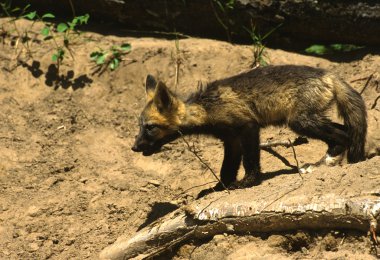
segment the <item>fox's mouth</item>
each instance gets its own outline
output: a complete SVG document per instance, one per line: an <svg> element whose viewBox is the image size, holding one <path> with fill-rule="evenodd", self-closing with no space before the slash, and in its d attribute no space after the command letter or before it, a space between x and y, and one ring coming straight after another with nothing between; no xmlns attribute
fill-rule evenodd
<svg viewBox="0 0 380 260"><path fill-rule="evenodd" d="M161 149L162 145L159 145L157 144L153 146L147 146L143 147L134 145L132 148L132 149L134 152L138 152L143 154L143 156L150 156L161 151Z"/></svg>
<svg viewBox="0 0 380 260"><path fill-rule="evenodd" d="M169 143L174 140L178 137L178 134L174 134L166 137L153 143L153 142L148 144L146 143L145 142L142 146L141 144L139 145L138 143L133 146L132 149L135 152L140 152L144 155L142 156L150 156L157 153L161 152L161 149L164 145Z"/></svg>
<svg viewBox="0 0 380 260"><path fill-rule="evenodd" d="M161 151L161 147L151 147L153 148L146 149L142 151L142 154L145 156L150 156L156 153L159 153Z"/></svg>

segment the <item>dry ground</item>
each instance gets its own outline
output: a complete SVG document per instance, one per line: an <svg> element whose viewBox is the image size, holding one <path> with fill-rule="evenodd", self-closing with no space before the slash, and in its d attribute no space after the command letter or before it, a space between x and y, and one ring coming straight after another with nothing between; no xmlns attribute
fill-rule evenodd
<svg viewBox="0 0 380 260"><path fill-rule="evenodd" d="M163 152L149 157L133 153L130 148L138 130L137 117L145 101L143 81L148 73L157 76L170 86L174 85L176 57L175 41L149 38L137 38L106 36L94 33L84 33L73 47L75 61L68 57L62 67L61 74L68 76L60 85L52 86L48 71L52 51L50 45L33 43L34 59L25 60L24 65L14 66L14 50L8 37L0 43L0 227L0 259L75 259L96 258L100 251L122 234L132 235L140 228L180 205L191 202L201 190L214 185L215 179L193 155L182 141L167 145ZM288 234L218 235L210 241L191 241L170 253L170 257L177 259L258 259L309 258L366 259L371 257L371 244L366 234L342 231L297 231ZM191 38L179 41L181 61L178 92L185 95L196 88L198 81L208 81L235 74L249 68L252 62L252 46L239 46L217 41ZM371 134L375 149L379 143L380 105L373 105L380 92L379 80L380 56L373 54L347 54L348 61L338 62L276 50L268 49L267 58L271 64L302 64L325 68L337 73L361 91L369 75L373 76L363 94L370 113ZM104 48L126 42L132 43L132 52L127 56L134 61L126 61L114 72L105 72L102 76L91 75L93 65L89 60L89 53L100 47ZM287 174L290 168L268 153L262 152L262 168L266 178L263 185L268 185L268 195L291 184L296 175ZM217 172L221 164L222 144L210 138L195 137L188 140L194 142L202 157ZM324 155L327 146L311 139L309 144L297 146L296 151L299 163L315 162ZM263 132L262 139L285 140L296 137L285 128L268 128ZM375 173L380 175L379 156L357 165L332 166L330 174L338 171L370 165ZM279 153L295 165L291 149L275 148ZM347 189L361 190L352 179ZM317 184L316 188L321 189L330 183ZM36 32L42 25L36 24Z"/></svg>

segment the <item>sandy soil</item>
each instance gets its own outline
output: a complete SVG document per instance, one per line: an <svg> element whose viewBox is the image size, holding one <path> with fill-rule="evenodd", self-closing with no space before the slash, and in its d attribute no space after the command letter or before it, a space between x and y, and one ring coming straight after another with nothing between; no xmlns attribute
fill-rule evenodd
<svg viewBox="0 0 380 260"><path fill-rule="evenodd" d="M123 234L131 235L154 220L179 206L192 202L200 191L215 184L215 179L188 149L182 140L166 146L163 152L149 157L144 157L131 151L130 147L138 130L137 117L145 102L144 79L148 73L157 76L170 86L174 86L176 55L174 41L161 39L106 36L94 33L84 33L73 47L75 60L67 57L60 72L67 77L59 84L54 84L48 71L52 49L50 44L33 42L32 47L34 60L24 60L23 65L15 66L15 49L10 38L5 37L0 44L0 183L0 259L77 259L96 258L101 250ZM306 258L369 259L373 256L373 249L367 234L345 230L297 231L285 234L218 235L207 241L190 241L162 257L178 259L302 259ZM208 81L235 74L249 68L252 62L252 46L239 46L217 41L194 38L179 40L181 65L177 92L184 95L196 89L198 81ZM267 58L271 64L304 64L328 69L343 77L359 91L363 89L369 75L374 74L363 93L369 111L370 137L369 147L373 156L380 143L380 102L373 104L380 91L380 56L368 53L346 54L345 59L339 62L277 50L267 49ZM128 56L132 61L126 61L114 72L106 72L100 76L91 74L93 65L88 55L99 47L108 49L112 44L132 43L132 51ZM288 167L270 154L262 152L262 167L268 195L293 182ZM193 137L188 140L195 145L201 155L217 173L221 164L223 146L217 140L201 137ZM315 162L324 155L326 147L321 141L310 140L308 144L295 147L299 164ZM296 136L285 128L269 128L263 131L262 139L285 140ZM374 174L380 174L378 156L358 165L345 165L328 168L329 174L345 169L373 165ZM291 149L275 148L279 153L295 165ZM353 179L346 189L361 190ZM330 183L317 183L315 188L322 189ZM38 31L42 25L37 24L33 27ZM29 24L21 21L21 27Z"/></svg>

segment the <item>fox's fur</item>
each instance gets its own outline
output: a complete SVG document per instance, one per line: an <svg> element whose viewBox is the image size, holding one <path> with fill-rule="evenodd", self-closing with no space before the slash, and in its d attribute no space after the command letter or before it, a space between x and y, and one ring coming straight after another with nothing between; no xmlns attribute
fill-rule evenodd
<svg viewBox="0 0 380 260"><path fill-rule="evenodd" d="M340 155L347 151L347 158L349 163L355 163L365 159L364 148L367 130L366 111L364 102L359 93L338 77L322 69L303 66L283 65L285 66L271 66L259 68L234 76L209 83L205 88L193 94L186 100L181 100L166 87L164 83L156 81L152 76L148 75L146 82L147 103L140 117L140 130L132 149L145 155L150 155L159 150L161 146L183 135L196 134L202 134L211 135L222 140L224 144L224 158L221 170L221 180L227 187L235 181L242 160L246 172L245 179L256 179L260 171L260 157L259 138L260 128L270 125L286 125L299 134L324 141L328 146L327 154L332 157ZM344 121L344 125L333 122L326 116L326 112L336 103L338 110Z"/></svg>

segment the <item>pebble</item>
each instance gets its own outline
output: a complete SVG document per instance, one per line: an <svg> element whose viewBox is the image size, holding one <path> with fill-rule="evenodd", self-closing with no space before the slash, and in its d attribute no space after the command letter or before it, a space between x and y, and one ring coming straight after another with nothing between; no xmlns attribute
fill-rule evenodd
<svg viewBox="0 0 380 260"><path fill-rule="evenodd" d="M31 243L29 244L30 250L30 251L34 252L32 251L37 251L40 247L37 243Z"/></svg>
<svg viewBox="0 0 380 260"><path fill-rule="evenodd" d="M74 244L75 240L75 238L70 238L66 241L66 245L69 245L67 246Z"/></svg>
<svg viewBox="0 0 380 260"><path fill-rule="evenodd" d="M42 213L42 211L39 207L35 206L30 206L27 211L26 214L31 217L36 217L41 215Z"/></svg>
<svg viewBox="0 0 380 260"><path fill-rule="evenodd" d="M149 180L148 183L153 185L156 186L160 186L160 182L156 180Z"/></svg>

